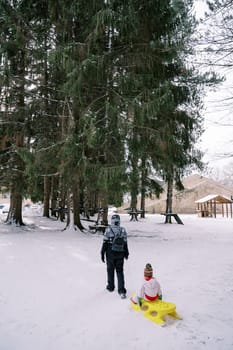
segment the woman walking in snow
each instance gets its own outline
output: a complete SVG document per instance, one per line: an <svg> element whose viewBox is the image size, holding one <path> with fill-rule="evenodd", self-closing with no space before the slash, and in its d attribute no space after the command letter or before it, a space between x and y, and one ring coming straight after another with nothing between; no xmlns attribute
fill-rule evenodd
<svg viewBox="0 0 233 350"><path fill-rule="evenodd" d="M101 259L104 263L106 256L107 272L107 284L106 289L111 292L115 289L114 275L116 270L117 279L118 283L118 292L121 298L126 298L126 292L124 276L124 259L128 259L129 254L127 240L127 234L126 229L120 226L120 217L118 214L114 214L111 219L111 225L106 230L104 234L102 247L101 252Z"/></svg>

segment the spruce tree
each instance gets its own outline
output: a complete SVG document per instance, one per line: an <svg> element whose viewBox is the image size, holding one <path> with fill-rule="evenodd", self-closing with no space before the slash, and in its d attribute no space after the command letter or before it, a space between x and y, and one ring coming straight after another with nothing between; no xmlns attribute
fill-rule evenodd
<svg viewBox="0 0 233 350"><path fill-rule="evenodd" d="M17 225L23 225L22 214L22 201L25 190L25 180L24 173L25 165L20 153L25 144L27 122L27 118L29 114L29 108L30 104L27 97L28 85L27 77L28 71L28 66L31 62L30 37L30 26L28 21L24 19L24 11L28 9L23 2L12 3L7 1L0 1L0 10L2 18L0 25L1 45L2 88L1 95L2 101L1 122L3 126L1 133L5 140L2 146L1 154L2 153L4 162L1 167L1 171L3 171L6 179L5 185L10 194L10 207L7 219L7 223L14 223Z"/></svg>

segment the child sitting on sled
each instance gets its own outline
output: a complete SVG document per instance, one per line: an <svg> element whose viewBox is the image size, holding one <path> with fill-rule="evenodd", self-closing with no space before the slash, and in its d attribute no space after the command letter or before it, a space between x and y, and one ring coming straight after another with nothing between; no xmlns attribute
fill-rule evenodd
<svg viewBox="0 0 233 350"><path fill-rule="evenodd" d="M162 300L162 295L161 288L159 283L153 275L153 270L151 264L147 263L144 270L144 281L141 287L140 291L138 295L131 298L131 300L134 304L138 304L140 307L142 304L142 300L149 301L153 301L158 300L156 299Z"/></svg>

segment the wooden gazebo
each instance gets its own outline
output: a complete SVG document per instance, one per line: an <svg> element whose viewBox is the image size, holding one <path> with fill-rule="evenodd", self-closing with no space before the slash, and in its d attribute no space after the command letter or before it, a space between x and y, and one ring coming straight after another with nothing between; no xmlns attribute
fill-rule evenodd
<svg viewBox="0 0 233 350"><path fill-rule="evenodd" d="M197 209L198 216L203 217L216 217L217 212L221 213L223 217L224 217L226 213L226 217L230 216L232 219L232 200L224 196L220 195L208 195L194 202L197 204Z"/></svg>

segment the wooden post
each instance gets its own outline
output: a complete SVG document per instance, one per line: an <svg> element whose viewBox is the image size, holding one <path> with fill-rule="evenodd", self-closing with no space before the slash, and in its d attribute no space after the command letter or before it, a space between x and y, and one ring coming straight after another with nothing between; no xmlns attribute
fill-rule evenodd
<svg viewBox="0 0 233 350"><path fill-rule="evenodd" d="M210 206L211 218L213 215L213 202L211 199Z"/></svg>

